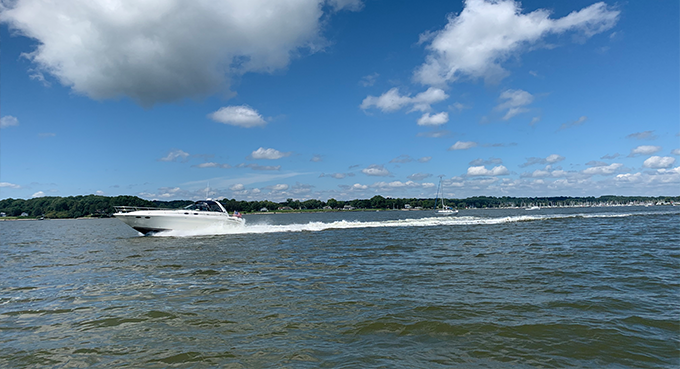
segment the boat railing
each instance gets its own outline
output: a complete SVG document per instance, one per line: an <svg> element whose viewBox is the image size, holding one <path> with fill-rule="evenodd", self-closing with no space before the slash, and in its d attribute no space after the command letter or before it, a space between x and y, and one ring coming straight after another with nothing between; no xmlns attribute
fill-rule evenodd
<svg viewBox="0 0 680 369"><path fill-rule="evenodd" d="M131 206L114 206L114 210L115 209L117 213L127 213L135 211L146 210L167 210L169 209L165 209L156 207L151 207Z"/></svg>

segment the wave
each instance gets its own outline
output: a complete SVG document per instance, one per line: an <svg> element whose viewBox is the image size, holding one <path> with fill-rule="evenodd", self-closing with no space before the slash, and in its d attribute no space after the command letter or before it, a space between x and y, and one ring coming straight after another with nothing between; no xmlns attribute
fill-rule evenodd
<svg viewBox="0 0 680 369"><path fill-rule="evenodd" d="M205 229L198 231L170 231L160 232L153 235L163 237L181 237L204 236L235 234L258 234L292 232L316 232L334 229L386 228L399 227L426 227L447 226L492 225L510 223L540 221L576 218L617 218L646 215L678 214L674 212L662 213L651 213L584 214L586 213L572 214L520 215L516 216L496 217L461 216L449 217L429 217L406 219L374 221L355 221L341 220L330 222L314 222L278 225L260 223L252 224L247 224L242 227L226 229Z"/></svg>

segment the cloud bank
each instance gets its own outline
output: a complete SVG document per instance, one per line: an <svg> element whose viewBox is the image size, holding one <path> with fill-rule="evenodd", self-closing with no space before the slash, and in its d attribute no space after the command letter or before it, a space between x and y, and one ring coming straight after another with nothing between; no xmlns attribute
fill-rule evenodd
<svg viewBox="0 0 680 369"><path fill-rule="evenodd" d="M37 48L25 56L35 65L31 73L35 79L45 80L45 74L53 77L76 92L97 100L128 97L144 106L190 98L202 97L221 91L228 92L231 78L249 72L271 72L287 67L291 60L303 52L314 53L326 44L320 33L324 0L227 0L205 1L177 0L131 0L109 1L77 0L68 1L22 0L4 3L0 20L20 34L37 41ZM332 10L359 10L364 3L356 0L330 0Z"/></svg>

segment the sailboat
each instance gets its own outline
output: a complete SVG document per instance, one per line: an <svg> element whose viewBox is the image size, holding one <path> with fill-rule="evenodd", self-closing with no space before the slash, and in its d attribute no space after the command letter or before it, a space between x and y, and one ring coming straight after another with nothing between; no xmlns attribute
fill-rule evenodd
<svg viewBox="0 0 680 369"><path fill-rule="evenodd" d="M437 215L456 215L458 212L458 210L455 210L450 207L445 205L445 201L443 197L443 190L441 189L442 185L442 176L440 176L440 180L435 200L435 205L434 207L436 216ZM439 199L440 189L442 194L441 201L441 208L438 208L437 203L438 197Z"/></svg>

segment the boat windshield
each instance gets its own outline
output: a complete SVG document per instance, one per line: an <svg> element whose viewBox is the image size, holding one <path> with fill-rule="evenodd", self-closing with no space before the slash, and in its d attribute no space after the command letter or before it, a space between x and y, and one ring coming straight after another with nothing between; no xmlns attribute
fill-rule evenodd
<svg viewBox="0 0 680 369"><path fill-rule="evenodd" d="M184 208L188 210L199 211L225 212L224 211L221 206L214 201L198 201Z"/></svg>

